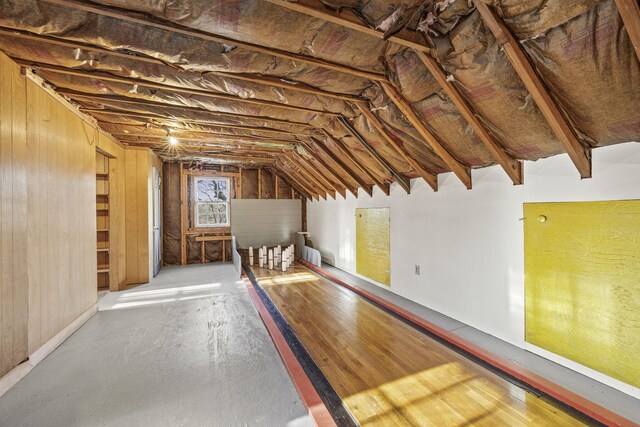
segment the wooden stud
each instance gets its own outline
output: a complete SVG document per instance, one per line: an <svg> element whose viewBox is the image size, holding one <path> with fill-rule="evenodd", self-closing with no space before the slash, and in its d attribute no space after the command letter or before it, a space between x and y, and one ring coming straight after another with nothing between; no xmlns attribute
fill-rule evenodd
<svg viewBox="0 0 640 427"><path fill-rule="evenodd" d="M258 199L262 199L262 168L258 168Z"/></svg>
<svg viewBox="0 0 640 427"><path fill-rule="evenodd" d="M313 141L316 147L320 148L325 154L329 157L348 175L370 196L372 196L372 187L368 184L358 175L338 156L334 153L320 141L310 136L311 141Z"/></svg>
<svg viewBox="0 0 640 427"><path fill-rule="evenodd" d="M67 40L1 27L0 28L0 35L8 35L8 36L76 49L122 58L136 62L140 62L151 63L164 66L169 66L183 72L199 73L189 69L184 69L175 64L169 64L159 59L140 55L134 55L110 50L100 47L94 45ZM327 91L313 87L301 82L293 81L284 77L276 76L265 76L242 73L229 73L218 71L208 71L207 74L226 78L251 82L267 86L276 87L298 92L311 94L319 96L353 102L360 100L357 96L346 94Z"/></svg>
<svg viewBox="0 0 640 427"><path fill-rule="evenodd" d="M234 39L191 28L156 17L147 18L140 14L134 14L116 8L85 3L74 0L42 0L46 3L53 4L72 9L100 15L137 24L187 36L210 42L220 43L231 46L236 46L246 50L290 60L366 79L377 81L387 80L383 74L358 69L344 65L300 54L262 46L255 44Z"/></svg>
<svg viewBox="0 0 640 427"><path fill-rule="evenodd" d="M419 51L415 51L416 54L442 88L447 94L462 115L472 128L487 149L503 168L515 185L521 185L523 182L523 172L522 163L507 153L487 130L457 87L453 82L449 80L446 74L440 65L431 55Z"/></svg>
<svg viewBox="0 0 640 427"><path fill-rule="evenodd" d="M379 154L375 150L344 116L339 116L338 120L349 133L359 140L361 144L365 147L380 166L391 174L399 185L409 194L410 192L410 180L398 172Z"/></svg>
<svg viewBox="0 0 640 427"><path fill-rule="evenodd" d="M276 200L279 199L279 188L278 190L279 183L278 179L279 179L278 175L272 172L273 177L274 175L275 193L275 198Z"/></svg>
<svg viewBox="0 0 640 427"><path fill-rule="evenodd" d="M239 96L199 89L194 89L158 83L142 79L136 78L121 77L98 71L86 71L73 69L52 65L12 58L16 62L20 65L57 74L68 75L95 80L99 80L125 84L136 85L173 92L182 93L235 102L252 104L282 109L286 109L311 113L317 113L337 116L339 113L287 104L266 100L250 98L243 98Z"/></svg>
<svg viewBox="0 0 640 427"><path fill-rule="evenodd" d="M187 227L186 223L187 219L187 190L186 175L184 174L184 170L183 163L179 162L180 188L181 193L180 200L180 216L181 238L181 265L186 265L186 231Z"/></svg>
<svg viewBox="0 0 640 427"><path fill-rule="evenodd" d="M536 72L534 67L518 42L503 22L484 1L474 0L477 9L486 24L502 48L520 78L536 103L541 112L578 170L582 178L591 178L591 149L583 145L578 139L573 129L561 109L552 98L543 82Z"/></svg>
<svg viewBox="0 0 640 427"><path fill-rule="evenodd" d="M470 169L452 156L444 147L435 135L430 132L422 122L411 106L390 83L382 83L383 89L392 101L405 116L413 126L420 134L431 148L459 178L468 189L472 187Z"/></svg>

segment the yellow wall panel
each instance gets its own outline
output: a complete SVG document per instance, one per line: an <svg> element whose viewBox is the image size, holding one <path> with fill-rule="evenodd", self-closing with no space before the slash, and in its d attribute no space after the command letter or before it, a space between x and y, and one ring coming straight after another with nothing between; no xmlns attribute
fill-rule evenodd
<svg viewBox="0 0 640 427"><path fill-rule="evenodd" d="M637 359L640 352L640 200L622 201L525 204L525 278L526 300L526 341L639 388L640 386L640 364Z"/></svg>
<svg viewBox="0 0 640 427"><path fill-rule="evenodd" d="M390 227L389 208L362 208L356 210L356 269L357 273L370 278L378 282L386 285L390 285Z"/></svg>

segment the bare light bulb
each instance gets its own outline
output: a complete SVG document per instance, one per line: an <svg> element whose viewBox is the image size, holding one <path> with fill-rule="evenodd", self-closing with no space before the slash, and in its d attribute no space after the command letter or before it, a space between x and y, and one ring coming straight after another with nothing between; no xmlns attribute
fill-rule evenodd
<svg viewBox="0 0 640 427"><path fill-rule="evenodd" d="M178 142L177 138L173 136L169 136L168 141L171 145L177 145L178 143Z"/></svg>

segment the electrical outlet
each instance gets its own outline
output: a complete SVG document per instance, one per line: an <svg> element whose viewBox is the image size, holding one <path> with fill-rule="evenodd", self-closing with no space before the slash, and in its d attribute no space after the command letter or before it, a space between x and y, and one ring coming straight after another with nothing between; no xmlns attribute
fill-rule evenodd
<svg viewBox="0 0 640 427"><path fill-rule="evenodd" d="M415 267L415 275L420 275L420 266L418 265L413 266Z"/></svg>

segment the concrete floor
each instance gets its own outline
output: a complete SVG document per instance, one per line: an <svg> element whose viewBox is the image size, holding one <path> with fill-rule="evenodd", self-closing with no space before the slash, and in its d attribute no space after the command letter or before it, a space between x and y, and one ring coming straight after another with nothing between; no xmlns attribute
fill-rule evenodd
<svg viewBox="0 0 640 427"><path fill-rule="evenodd" d="M237 281L232 264L203 265L165 268L151 283L122 292L107 294L100 302L100 311L5 395L0 398L0 426L226 426L311 426L311 421L241 281Z"/></svg>

